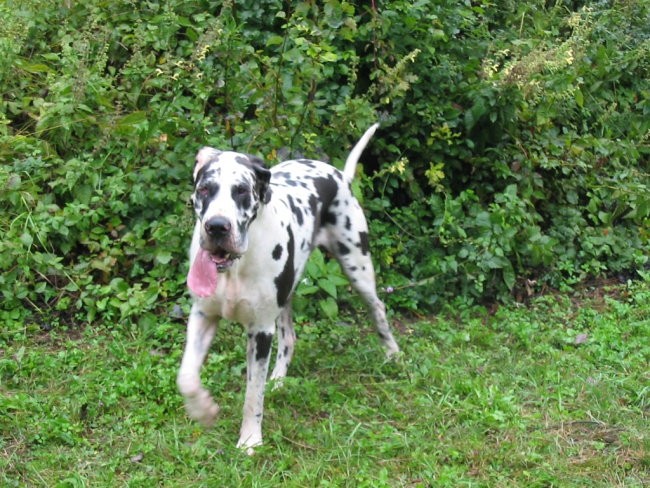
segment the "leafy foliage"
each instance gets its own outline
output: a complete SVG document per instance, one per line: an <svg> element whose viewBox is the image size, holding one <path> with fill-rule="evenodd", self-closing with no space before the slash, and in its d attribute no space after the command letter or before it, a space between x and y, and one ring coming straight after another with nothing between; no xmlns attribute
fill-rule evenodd
<svg viewBox="0 0 650 488"><path fill-rule="evenodd" d="M578 2L414 2L395 1L364 5L335 0L320 2L239 1L81 2L60 4L35 0L0 4L0 82L4 88L0 112L0 205L2 314L8 323L22 324L27 315L44 324L93 321L100 315L108 321L148 324L183 303L186 250L192 217L185 206L195 148L207 144L261 154L271 163L297 153L339 162L360 132L379 118L384 126L365 156L365 172L354 184L368 211L379 274L392 306L412 310L432 306L461 294L468 301L526 295L548 286L565 287L591 276L634 271L647 263L649 244L648 140L650 101L648 82L649 8L644 1L602 2L587 7ZM298 294L299 305L334 317L343 288L340 271L319 256L308 267L305 286Z"/></svg>
<svg viewBox="0 0 650 488"><path fill-rule="evenodd" d="M383 24L390 41L386 49L400 56L420 44L428 47L413 62L419 80L391 110L399 133L392 134L394 152L406 163L403 171L377 179L373 189L382 193L372 208L387 215L396 226L381 224L384 264L397 271L394 282L408 276L410 282L424 285L413 291L413 302L432 301L453 293L475 298L526 294L545 286L567 286L591 276L639 269L647 262L649 217L648 158L648 7L640 2L579 8L562 1L551 7L503 1L498 8L487 2L474 2L474 7L438 2L436 6L420 4L394 13L403 22ZM414 24L431 26L414 39L405 32Z"/></svg>

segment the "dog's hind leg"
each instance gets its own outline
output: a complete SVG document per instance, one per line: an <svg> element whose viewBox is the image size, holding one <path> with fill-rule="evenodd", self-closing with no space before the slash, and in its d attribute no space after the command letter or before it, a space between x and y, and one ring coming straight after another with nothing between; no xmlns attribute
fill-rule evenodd
<svg viewBox="0 0 650 488"><path fill-rule="evenodd" d="M354 289L359 293L366 303L369 309L378 334L383 343L386 353L389 358L400 351L391 331L386 316L386 310L384 304L377 295L375 285L374 271L369 257L364 265L362 265L352 273L346 270ZM361 268L366 268L362 272Z"/></svg>
<svg viewBox="0 0 650 488"><path fill-rule="evenodd" d="M278 348L276 358L276 362L272 373L270 379L276 381L274 388L282 386L282 379L286 376L288 368L293 356L296 337L293 325L291 304L289 303L281 312L277 320Z"/></svg>
<svg viewBox="0 0 650 488"><path fill-rule="evenodd" d="M216 319L209 318L200 310L198 306L194 305L191 311L187 329L186 345L177 379L177 385L185 400L185 406L189 416L207 426L212 424L219 410L218 406L207 391L202 387L200 379L200 369L204 361L216 330Z"/></svg>
<svg viewBox="0 0 650 488"><path fill-rule="evenodd" d="M348 277L353 287L361 296L366 303L370 311L378 334L383 343L388 358L399 352L399 348L390 329L386 316L386 310L384 304L377 295L374 269L369 250L367 226L363 213L357 202L353 200L350 205L348 219L349 224L333 229L328 248L330 252L334 254Z"/></svg>

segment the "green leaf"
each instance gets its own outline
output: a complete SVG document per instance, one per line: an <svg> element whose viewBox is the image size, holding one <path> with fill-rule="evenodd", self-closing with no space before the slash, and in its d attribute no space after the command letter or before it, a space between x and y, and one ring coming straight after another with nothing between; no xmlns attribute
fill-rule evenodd
<svg viewBox="0 0 650 488"><path fill-rule="evenodd" d="M297 290L297 295L302 296L306 296L311 295L316 293L321 290L318 286L312 285L307 285L301 284Z"/></svg>
<svg viewBox="0 0 650 488"><path fill-rule="evenodd" d="M337 301L332 298L333 297L328 297L328 298L319 302L321 308L325 314L329 319L335 319L338 315L338 306Z"/></svg>
<svg viewBox="0 0 650 488"><path fill-rule="evenodd" d="M30 233L26 232L25 232L21 234L20 239L21 243L27 248L31 248L33 241L33 237Z"/></svg>
<svg viewBox="0 0 650 488"><path fill-rule="evenodd" d="M116 124L116 128L122 132L128 132L133 129L138 129L142 128L146 125L148 121L147 117L147 113L143 111L135 111L119 119Z"/></svg>
<svg viewBox="0 0 650 488"><path fill-rule="evenodd" d="M584 106L584 97L582 91L578 88L575 90L574 97L577 105L581 108Z"/></svg>
<svg viewBox="0 0 650 488"><path fill-rule="evenodd" d="M162 251L157 254L155 258L158 263L163 264L167 264L171 261L172 257L171 253L168 251Z"/></svg>
<svg viewBox="0 0 650 488"><path fill-rule="evenodd" d="M266 42L266 46L269 47L283 44L284 40L284 37L278 35L274 35L269 37Z"/></svg>
<svg viewBox="0 0 650 488"><path fill-rule="evenodd" d="M50 67L44 64L40 63L34 63L26 61L18 58L15 62L18 67L23 70L29 73L35 74L42 73L48 73L52 71Z"/></svg>
<svg viewBox="0 0 650 488"><path fill-rule="evenodd" d="M505 284L510 291L514 288L515 280L516 279L514 270L511 264L509 263L503 267L503 279Z"/></svg>
<svg viewBox="0 0 650 488"><path fill-rule="evenodd" d="M329 295L336 300L337 296L337 291L336 286L333 282L328 279L319 279L318 282L319 287Z"/></svg>
<svg viewBox="0 0 650 488"><path fill-rule="evenodd" d="M339 56L336 53L332 52L327 52L322 54L321 58L323 62L336 62L339 60Z"/></svg>

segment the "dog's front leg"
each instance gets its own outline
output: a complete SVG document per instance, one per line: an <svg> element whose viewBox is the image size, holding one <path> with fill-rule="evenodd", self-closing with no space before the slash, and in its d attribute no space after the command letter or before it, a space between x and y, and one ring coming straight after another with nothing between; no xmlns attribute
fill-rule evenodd
<svg viewBox="0 0 650 488"><path fill-rule="evenodd" d="M257 326L249 327L248 334L247 359L247 384L243 412L243 420L240 433L240 437L237 446L246 449L250 455L253 451L253 447L262 444L262 432L261 428L263 416L265 386L267 377L272 343L275 328L272 324L267 326Z"/></svg>
<svg viewBox="0 0 650 488"><path fill-rule="evenodd" d="M208 351L216 330L216 319L208 317L197 304L193 304L188 323L185 349L177 379L178 388L184 397L186 410L189 416L207 426L212 424L219 410L218 406L207 391L202 387L200 379L200 370Z"/></svg>

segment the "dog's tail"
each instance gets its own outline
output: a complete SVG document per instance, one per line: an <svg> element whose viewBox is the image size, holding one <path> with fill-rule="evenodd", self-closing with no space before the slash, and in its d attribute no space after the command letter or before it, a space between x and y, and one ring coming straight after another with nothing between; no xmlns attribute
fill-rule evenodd
<svg viewBox="0 0 650 488"><path fill-rule="evenodd" d="M376 123L366 130L366 131L351 151L346 160L343 172L349 181L352 181L355 174L357 163L363 151L379 126L379 123Z"/></svg>

